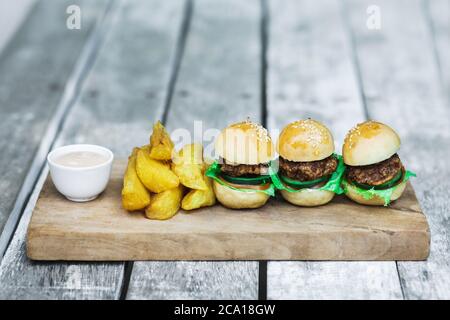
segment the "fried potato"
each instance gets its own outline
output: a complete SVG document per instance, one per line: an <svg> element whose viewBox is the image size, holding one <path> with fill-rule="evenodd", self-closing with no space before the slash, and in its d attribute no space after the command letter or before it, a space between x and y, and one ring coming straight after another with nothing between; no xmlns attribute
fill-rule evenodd
<svg viewBox="0 0 450 320"><path fill-rule="evenodd" d="M158 160L158 162L159 162L165 166L169 169L171 169L171 162L172 164L171 160ZM151 147L150 144L146 144L148 145L141 146L141 150L142 149L148 153L149 155ZM155 158L154 160L156 160Z"/></svg>
<svg viewBox="0 0 450 320"><path fill-rule="evenodd" d="M152 159L161 160L171 160L174 147L174 144L166 130L159 120L153 127L153 131L150 140L150 150L149 155Z"/></svg>
<svg viewBox="0 0 450 320"><path fill-rule="evenodd" d="M159 193L177 187L179 184L179 179L175 173L171 171L169 167L163 162L150 158L148 152L145 148L143 149L139 149L137 153L136 166L137 175L147 189L155 193Z"/></svg>
<svg viewBox="0 0 450 320"><path fill-rule="evenodd" d="M199 143L191 143L193 144L188 144L182 147L182 148L178 153L174 155L173 162L177 164L182 163L189 164L193 164L201 166L203 165L203 145Z"/></svg>
<svg viewBox="0 0 450 320"><path fill-rule="evenodd" d="M148 153L150 153L150 148L151 148L150 144L146 144L148 145L144 145L139 148L147 152Z"/></svg>
<svg viewBox="0 0 450 320"><path fill-rule="evenodd" d="M122 202L123 208L129 211L134 211L143 209L149 205L151 199L149 191L145 187L138 177L136 170L136 160L137 156L138 148L134 148L132 153L129 158L127 168L124 177L123 181L122 196Z"/></svg>
<svg viewBox="0 0 450 320"><path fill-rule="evenodd" d="M196 165L185 164L181 165L177 165L173 164L172 169L179 178L180 182L185 186L191 189L202 190L206 190L207 187L202 176L202 168Z"/></svg>
<svg viewBox="0 0 450 320"><path fill-rule="evenodd" d="M146 217L150 219L163 220L169 219L175 215L178 212L183 194L183 188L181 184L177 187L164 191L153 196L152 201L145 211Z"/></svg>
<svg viewBox="0 0 450 320"><path fill-rule="evenodd" d="M204 176L205 183L208 189L204 190L193 190L189 191L187 195L183 199L181 205L182 209L187 211L197 209L202 207L211 206L215 204L216 200L212 185L211 178Z"/></svg>
<svg viewBox="0 0 450 320"><path fill-rule="evenodd" d="M203 146L200 144L190 144L183 147L175 156L173 160L172 167L173 172L178 176L181 183L185 186L192 189L203 190L207 190L207 186L204 179L202 170L204 169L203 162Z"/></svg>

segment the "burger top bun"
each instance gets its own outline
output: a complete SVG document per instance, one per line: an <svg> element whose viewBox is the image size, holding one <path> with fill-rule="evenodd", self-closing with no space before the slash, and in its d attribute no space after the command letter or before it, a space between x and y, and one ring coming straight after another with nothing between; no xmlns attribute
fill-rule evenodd
<svg viewBox="0 0 450 320"><path fill-rule="evenodd" d="M231 163L252 165L257 164L266 163L272 160L274 156L274 147L271 139L266 129L260 125L249 121L245 121L239 123L233 124L223 130L216 139L215 146L216 153L221 157Z"/></svg>
<svg viewBox="0 0 450 320"><path fill-rule="evenodd" d="M306 120L298 120L287 125L280 134L277 146L277 150L280 156L291 161L315 161L324 159L330 156L334 151L334 141L331 133L326 126L315 120L308 119Z"/></svg>
<svg viewBox="0 0 450 320"><path fill-rule="evenodd" d="M344 163L353 166L361 166L368 165L380 162L389 158L399 150L400 146L400 138L394 130L388 126L379 122L373 121L367 121L357 125L349 131L344 141L343 149L342 151Z"/></svg>

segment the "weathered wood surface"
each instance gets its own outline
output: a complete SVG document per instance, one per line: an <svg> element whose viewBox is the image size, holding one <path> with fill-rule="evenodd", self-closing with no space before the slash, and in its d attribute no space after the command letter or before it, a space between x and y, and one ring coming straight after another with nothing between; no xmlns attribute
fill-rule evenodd
<svg viewBox="0 0 450 320"><path fill-rule="evenodd" d="M347 31L339 1L314 1L310 0L298 1L284 1L281 7L277 1L270 1L269 32L267 96L268 119L269 129L280 128L294 120L310 117L321 121L328 126L334 135L336 150L339 154L345 134L352 126L365 118L365 112L359 89L358 78L352 58L351 38ZM268 299L349 299L353 298L386 299L402 297L395 262L372 262L358 263L336 262L268 262Z"/></svg>
<svg viewBox="0 0 450 320"><path fill-rule="evenodd" d="M395 263L391 262L364 262L356 261L335 263L325 262L286 262L280 263L269 263L268 268L269 277L268 280L268 298L274 299L323 300L321 299L342 300L361 299L365 300L374 299L402 299L401 290L398 278L389 275L397 275ZM289 277L285 274L291 274ZM388 273L387 277L384 273Z"/></svg>
<svg viewBox="0 0 450 320"><path fill-rule="evenodd" d="M36 299L41 300L52 299L117 299L121 288L123 273L118 264L104 263L89 264L83 263L50 263L29 261L26 256L25 237L28 224L42 186L48 173L46 168L39 179L27 205L15 235L0 267L0 299Z"/></svg>
<svg viewBox="0 0 450 320"><path fill-rule="evenodd" d="M0 34L0 54L4 47L15 34L22 24L22 23L26 18L30 10L33 6L36 0L18 0L14 1L0 1L0 30L3 30Z"/></svg>
<svg viewBox="0 0 450 320"><path fill-rule="evenodd" d="M46 154L40 151L41 146L49 143L46 134L59 107L58 103L65 94L65 85L69 80L77 60L97 18L104 10L106 1L87 2L83 1L57 1L46 0L38 2L26 22L0 55L0 137L0 148L2 152L0 159L0 192L1 196L0 207L0 258L3 253L19 218L27 197L33 188ZM66 7L73 3L84 6L84 28L78 31L71 31L66 28Z"/></svg>
<svg viewBox="0 0 450 320"><path fill-rule="evenodd" d="M261 121L261 92L260 88L261 74L261 49L259 27L261 16L260 4L258 0L252 0L244 2L237 0L228 1L198 0L194 2L190 28L180 70L168 114L167 127L170 131L179 128L183 128L193 131L193 123L197 120L202 121L204 129L215 128L219 130L231 123L241 121L248 117L256 121Z"/></svg>
<svg viewBox="0 0 450 320"><path fill-rule="evenodd" d="M167 127L172 131L178 128L184 128L193 133L193 120L202 120L204 130L211 128L221 129L231 123L243 120L248 116L257 121L261 121L260 83L261 75L261 49L259 27L261 16L259 1L199 0L194 3L190 28L167 119ZM168 299L178 297L189 299L258 299L258 262L136 262L133 267L127 299ZM212 140L204 142L206 146Z"/></svg>
<svg viewBox="0 0 450 320"><path fill-rule="evenodd" d="M70 202L56 190L50 178L43 187L28 228L26 245L28 257L34 260L81 261L174 260L425 260L429 253L429 228L411 186L407 187L402 197L388 208L380 207L361 206L342 196L336 197L327 205L315 208L304 208L294 207L281 198L270 199L268 203L257 211L251 209L234 211L218 205L191 212L181 212L167 221L148 220L143 213L129 213L121 207L121 193L127 160L117 160L114 164L110 182L106 190L97 200L82 204Z"/></svg>
<svg viewBox="0 0 450 320"><path fill-rule="evenodd" d="M450 107L442 92L439 80L439 73L433 52L429 33L420 1L378 1L382 14L382 28L376 32L361 27L365 22L361 14L372 1L349 0L349 13L362 78L363 88L370 117L387 123L397 129L402 139L400 155L406 166L418 174L418 178L412 181L423 210L429 221L431 232L431 251L429 259L424 262L398 262L398 269L404 297L408 299L450 299L450 183L448 177L450 170L448 163L450 156Z"/></svg>
<svg viewBox="0 0 450 320"><path fill-rule="evenodd" d="M253 265L256 263L244 263L237 261L229 261L220 263L213 261L188 261L170 262L161 261L157 262L137 263L134 264L132 280L129 285L127 299L134 299L211 299L257 299L258 267ZM244 288L250 281L253 286L250 288ZM145 287L141 287L144 282Z"/></svg>
<svg viewBox="0 0 450 320"><path fill-rule="evenodd" d="M444 180L448 173L449 109L439 91L440 86L449 100L448 33L448 0L427 1L382 1L379 5L382 11L382 30L372 31L366 29L366 11L369 1L345 1L344 17L351 16L351 30L358 50L355 61L363 81L365 98L370 117L378 117L397 128L403 137L402 157L408 165L419 173L419 178L413 181L423 208L431 221L432 245L428 262L398 263L402 287L396 277L396 265L390 262L380 263L355 262L339 263L304 263L290 262L269 264L268 298L402 298L402 288L406 298L449 298L449 269L448 181ZM73 44L67 52L46 60L48 52L66 52L67 37L44 37L42 31L64 33L62 28L43 29L42 21L51 22L31 16L25 25L26 30L40 33L41 42L25 41L29 44L20 46L21 41L35 39L22 29L3 53L7 57L17 50L19 59L0 57L0 103L1 121L10 114L16 114L16 118L7 118L7 133L2 150L6 150L11 141L22 141L15 146L30 149L30 135L38 141L49 120L37 121L59 101L67 77L73 67L75 57L81 47ZM59 264L31 263L24 256L24 238L29 219L46 172L44 172L29 202L16 234L0 268L0 298L118 298L123 269L115 264ZM258 270L255 264L203 262L156 262L135 264L128 298L256 298ZM330 51L329 64L339 66L336 72L338 81L322 87L320 81L312 86L313 98L319 102L323 95L332 97L338 94L326 93L352 77L353 71L348 71L349 34L342 36L341 21L333 14L318 26L299 25L299 29L310 28L302 32L316 36L304 37L301 48L314 48L314 53L319 56L314 64L300 65L313 74L320 71L326 63L320 59L329 55L317 53ZM339 115L329 118L324 108L322 101L318 107L303 114L322 119L333 129L337 141L346 129L336 121L346 115L339 106ZM28 153L21 152L19 157L10 156L1 168L26 168L18 174L23 181L33 156L27 159ZM185 91L179 91L180 101L199 96L203 99L195 99L192 107L203 101L213 104L217 100L206 93L198 93L205 84L200 82L195 85L196 94L187 96ZM219 62L212 68L206 63L201 73L206 83L220 81L210 77L210 70L220 70L224 66ZM107 103L115 102L93 89L89 95L99 95L104 102L101 116L94 112L96 120L103 121ZM208 26L202 26L202 35L212 43L220 47L221 37L208 32ZM121 119L109 119L116 126L125 127L123 137L110 138L118 140L128 136L130 128L125 125L126 112ZM9 196L0 202L0 213L4 212L4 205L11 207L16 195ZM215 60L193 46L191 56L201 55L203 61ZM356 95L344 87L343 91L356 106L361 104ZM74 141L88 141L90 137L73 130ZM59 75L64 75L57 85L44 81L44 76L60 79ZM39 55L30 53L31 44L38 53L41 48L54 48ZM191 79L187 76L185 82L192 81L200 71L191 66ZM24 72L43 69L48 70L65 70L66 74L51 72ZM115 78L119 75L105 66L102 72ZM130 68L139 73L145 68L132 68L131 64L121 70L124 75ZM42 90L35 92L30 84L43 82ZM220 113L221 117L234 117L234 106L226 113ZM354 118L363 119L365 113L353 109ZM180 118L192 127L192 122L175 112L174 120ZM283 118L273 122L269 116L268 122L272 128ZM130 40L127 45L135 48L146 41L137 44ZM329 13L328 3L317 6ZM147 51L146 60L153 56L152 47ZM143 130L132 139L144 139ZM346 103L338 99L332 103L341 106ZM20 189L21 179L11 187ZM157 92L147 92L150 101ZM235 32L237 37L242 37L242 28ZM132 118L136 119L142 114L132 112ZM92 116L84 105L85 117ZM198 108L201 120L205 109ZM339 4L331 2L331 12ZM122 56L127 56L127 48L122 48ZM46 86L54 94L44 94ZM88 123L80 132L90 130ZM296 48L295 44L286 44L287 48ZM254 79L245 72L245 80ZM241 81L241 89L250 84ZM30 110L39 110L39 114L30 114ZM301 8L293 14L303 15ZM229 44L231 51L240 49ZM320 45L325 45L329 49L320 50ZM29 127L33 128L33 134L28 135ZM246 91L241 99L250 97ZM339 21L337 26L332 26L332 21ZM110 51L104 50L102 54L102 58ZM334 60L334 55L345 57ZM14 137L19 134L29 139ZM16 163L20 157L25 163ZM289 76L289 66L284 71ZM242 67L235 72L242 74ZM99 132L97 141L102 143ZM428 7L429 12L419 10ZM5 109L8 104L15 108ZM240 55L231 55L242 60ZM174 21L172 16L166 21ZM156 112L163 114L162 108ZM38 143L33 142L36 150Z"/></svg>
<svg viewBox="0 0 450 320"><path fill-rule="evenodd" d="M153 121L162 113L168 81L172 70L172 64L179 28L177 22L181 22L184 1L168 2L142 0L136 1L119 2L105 23L104 30L108 30L108 35L90 74L79 97L66 119L56 145L87 142L104 145L112 149L117 156L125 157L134 145L146 143ZM26 259L25 244L25 235L33 204L30 202L0 267L0 298L53 299L118 299L120 295L124 271L122 263L36 263ZM40 191L38 186L33 196Z"/></svg>
<svg viewBox="0 0 450 320"><path fill-rule="evenodd" d="M445 93L450 105L450 1L446 0L427 0L425 3L425 12L427 15L427 19L428 27L431 33L432 46L436 64L443 87Z"/></svg>

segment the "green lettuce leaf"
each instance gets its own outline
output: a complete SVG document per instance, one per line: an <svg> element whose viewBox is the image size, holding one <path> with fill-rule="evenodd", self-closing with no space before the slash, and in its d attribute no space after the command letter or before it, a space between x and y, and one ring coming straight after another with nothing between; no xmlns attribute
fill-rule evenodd
<svg viewBox="0 0 450 320"><path fill-rule="evenodd" d="M228 184L220 178L220 174L221 172L219 163L216 161L210 165L205 174L207 176L214 180L220 184L234 190L244 192L262 192L267 194L271 196L275 196L275 189L272 183L270 185L268 189L262 190L249 189L241 188L237 188Z"/></svg>
<svg viewBox="0 0 450 320"><path fill-rule="evenodd" d="M316 190L321 190L330 191L339 194L345 193L341 186L341 182L345 168L342 156L335 154L332 155L338 160L338 165L336 169L331 176L327 183L323 186ZM269 172L272 179L274 185L276 189L283 190L290 192L300 192L308 188L300 189L295 189L290 187L282 182L279 177L275 172L275 170L271 167Z"/></svg>
<svg viewBox="0 0 450 320"><path fill-rule="evenodd" d="M400 183L390 188L381 190L375 190L374 188L368 189L363 189L356 186L352 185L353 189L361 196L368 200L373 198L374 196L378 196L384 200L384 206L388 206L390 203L392 194L395 190L400 184ZM401 183L408 181L410 177L416 177L416 174L410 171L406 170ZM349 182L344 179L343 178L342 183L344 193L347 193L348 191Z"/></svg>

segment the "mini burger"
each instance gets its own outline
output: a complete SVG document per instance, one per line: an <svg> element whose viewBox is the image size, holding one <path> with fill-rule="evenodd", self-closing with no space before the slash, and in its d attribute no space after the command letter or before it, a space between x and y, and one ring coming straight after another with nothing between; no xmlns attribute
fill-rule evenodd
<svg viewBox="0 0 450 320"><path fill-rule="evenodd" d="M226 207L234 209L249 208L257 208L263 206L271 195L274 195L274 189L269 174L270 162L274 156L274 147L271 139L266 129L260 125L249 121L245 121L231 125L223 130L216 139L215 146L216 153L219 157L219 161L212 164L208 169L206 175L213 179L213 187L218 201Z"/></svg>
<svg viewBox="0 0 450 320"><path fill-rule="evenodd" d="M296 121L286 126L280 134L277 146L277 150L279 154L279 169L275 185L280 191L283 197L290 203L300 206L317 206L325 204L332 200L335 194L340 192L340 177L342 176L343 168L342 160L334 152L334 141L331 132L321 123L314 120L309 119Z"/></svg>
<svg viewBox="0 0 450 320"><path fill-rule="evenodd" d="M343 184L345 193L349 198L358 203L368 205L387 205L401 196L405 189L406 183L410 176L415 176L413 172L406 171L397 153L400 147L400 139L396 132L388 126L379 122L373 121L369 121L359 124L349 131L345 139L342 152L346 170L344 175Z"/></svg>

